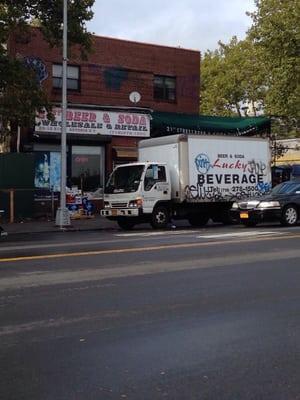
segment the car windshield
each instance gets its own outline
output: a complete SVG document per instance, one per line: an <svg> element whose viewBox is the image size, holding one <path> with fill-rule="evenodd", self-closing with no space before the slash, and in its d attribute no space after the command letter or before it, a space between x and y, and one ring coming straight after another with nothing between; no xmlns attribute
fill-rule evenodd
<svg viewBox="0 0 300 400"><path fill-rule="evenodd" d="M296 182L284 182L276 186L272 189L272 194L290 194L300 190L300 183Z"/></svg>
<svg viewBox="0 0 300 400"><path fill-rule="evenodd" d="M105 194L119 193L123 193L136 192L138 189L142 174L144 169L144 165L132 165L130 166L121 166L115 169L112 173L109 179L105 188Z"/></svg>

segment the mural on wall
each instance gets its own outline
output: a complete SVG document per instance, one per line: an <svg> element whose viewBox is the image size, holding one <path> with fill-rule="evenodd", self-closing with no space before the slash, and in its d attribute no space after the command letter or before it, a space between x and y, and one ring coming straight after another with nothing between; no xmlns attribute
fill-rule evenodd
<svg viewBox="0 0 300 400"><path fill-rule="evenodd" d="M40 189L46 189L54 191L60 191L60 152L35 152L35 176L34 180L35 188Z"/></svg>
<svg viewBox="0 0 300 400"><path fill-rule="evenodd" d="M36 74L36 78L39 84L41 84L44 80L48 78L48 74L46 66L40 58L32 56L27 56L29 57L24 57L24 62L25 66L34 70Z"/></svg>

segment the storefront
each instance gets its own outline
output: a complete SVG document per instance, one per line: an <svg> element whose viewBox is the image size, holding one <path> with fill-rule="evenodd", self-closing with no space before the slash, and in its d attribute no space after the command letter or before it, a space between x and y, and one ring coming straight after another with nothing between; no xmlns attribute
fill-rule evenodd
<svg viewBox="0 0 300 400"><path fill-rule="evenodd" d="M148 113L137 112L125 110L107 110L79 108L69 108L67 114L67 190L80 193L96 200L102 200L103 194L103 188L108 175L116 165L137 160L137 144L140 139L150 137L150 117ZM40 114L36 120L35 130L33 136L33 144L32 148L35 155L35 177L36 201L45 203L46 201L55 200L59 198L61 169L60 162L61 109L58 107L53 108L54 120L48 120L45 114Z"/></svg>

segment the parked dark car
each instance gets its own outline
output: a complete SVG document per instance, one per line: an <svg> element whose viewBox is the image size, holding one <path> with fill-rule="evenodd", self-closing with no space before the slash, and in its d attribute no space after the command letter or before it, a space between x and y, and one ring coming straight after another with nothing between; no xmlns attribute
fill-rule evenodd
<svg viewBox="0 0 300 400"><path fill-rule="evenodd" d="M233 218L240 221L247 226L254 226L260 222L269 221L280 221L282 225L289 226L296 225L300 216L300 181L292 180L294 181L287 181L275 186L269 194L261 197L242 200L234 203L231 210Z"/></svg>

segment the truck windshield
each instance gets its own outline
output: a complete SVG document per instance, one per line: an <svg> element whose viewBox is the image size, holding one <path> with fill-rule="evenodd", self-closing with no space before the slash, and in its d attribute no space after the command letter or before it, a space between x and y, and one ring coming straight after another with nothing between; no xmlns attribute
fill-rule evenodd
<svg viewBox="0 0 300 400"><path fill-rule="evenodd" d="M117 193L123 193L136 192L138 189L142 174L144 169L144 165L134 165L130 166L122 166L115 169L112 173L108 181L104 192L108 194Z"/></svg>

